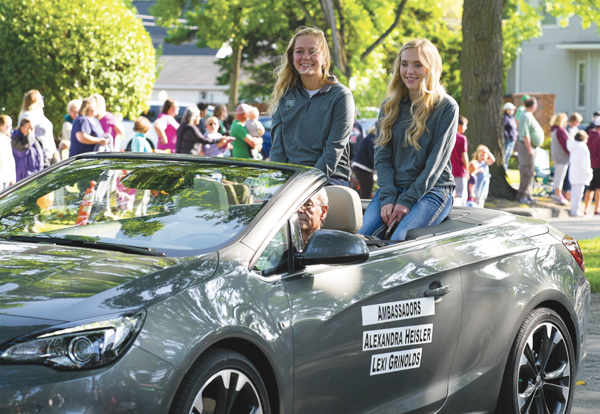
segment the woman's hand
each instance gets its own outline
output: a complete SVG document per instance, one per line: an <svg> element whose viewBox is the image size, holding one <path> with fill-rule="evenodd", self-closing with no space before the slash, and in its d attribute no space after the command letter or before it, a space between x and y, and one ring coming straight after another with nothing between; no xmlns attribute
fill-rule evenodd
<svg viewBox="0 0 600 414"><path fill-rule="evenodd" d="M410 209L400 204L392 205L390 204L383 207L381 211L381 215L384 222L389 225L395 221L398 223L409 213Z"/></svg>
<svg viewBox="0 0 600 414"><path fill-rule="evenodd" d="M389 219L392 213L394 205L392 204L385 204L381 209L381 217L384 223L387 224L389 223Z"/></svg>
<svg viewBox="0 0 600 414"><path fill-rule="evenodd" d="M218 148L222 148L226 147L229 141L227 136L223 136L219 142L218 141L217 146Z"/></svg>

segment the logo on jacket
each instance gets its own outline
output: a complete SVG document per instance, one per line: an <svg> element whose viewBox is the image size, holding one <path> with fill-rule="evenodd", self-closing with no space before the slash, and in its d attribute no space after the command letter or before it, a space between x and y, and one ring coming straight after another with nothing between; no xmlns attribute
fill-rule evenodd
<svg viewBox="0 0 600 414"><path fill-rule="evenodd" d="M291 98L289 99L287 99L285 105L287 109L288 109L293 106L294 106L295 100L296 99Z"/></svg>

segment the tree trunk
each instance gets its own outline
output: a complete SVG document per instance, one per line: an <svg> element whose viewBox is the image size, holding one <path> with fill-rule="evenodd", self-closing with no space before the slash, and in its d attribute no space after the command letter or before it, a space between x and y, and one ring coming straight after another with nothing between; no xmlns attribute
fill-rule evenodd
<svg viewBox="0 0 600 414"><path fill-rule="evenodd" d="M469 150L472 154L479 144L486 145L495 156L496 162L490 168L491 177L490 194L496 197L514 199L516 192L508 183L503 164L504 145L502 107L503 85L502 38L502 16L505 0L464 0L462 22L463 42L461 56L462 95L461 112L469 121L467 134L469 142Z"/></svg>
<svg viewBox="0 0 600 414"><path fill-rule="evenodd" d="M235 113L235 110L238 104L238 97L240 74L241 70L242 50L242 46L238 45L233 47L233 52L231 58L230 78L229 91L229 96L228 111L231 113Z"/></svg>
<svg viewBox="0 0 600 414"><path fill-rule="evenodd" d="M345 56L345 46L343 43L343 39L341 39L338 32L335 11L332 0L321 0L321 3L327 25L331 29L333 65L348 77L351 75L349 66L345 64L347 60Z"/></svg>

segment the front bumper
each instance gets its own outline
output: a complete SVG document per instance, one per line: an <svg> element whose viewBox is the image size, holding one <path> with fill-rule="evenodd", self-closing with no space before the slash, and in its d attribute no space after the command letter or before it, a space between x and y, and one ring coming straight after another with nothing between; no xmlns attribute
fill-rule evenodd
<svg viewBox="0 0 600 414"><path fill-rule="evenodd" d="M100 369L85 371L57 371L48 367L33 365L0 365L0 413L5 414L51 413L55 414L102 413L113 412L139 414L156 414L168 412L168 408L183 374L180 370L133 345L122 358L112 365Z"/></svg>

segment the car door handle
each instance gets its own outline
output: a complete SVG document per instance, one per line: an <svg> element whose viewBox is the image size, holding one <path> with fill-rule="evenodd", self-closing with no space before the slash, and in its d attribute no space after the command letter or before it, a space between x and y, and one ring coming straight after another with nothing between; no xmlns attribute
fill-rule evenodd
<svg viewBox="0 0 600 414"><path fill-rule="evenodd" d="M451 291L451 287L450 285L446 285L438 288L432 289L425 291L425 297L439 297L443 296L447 294Z"/></svg>

